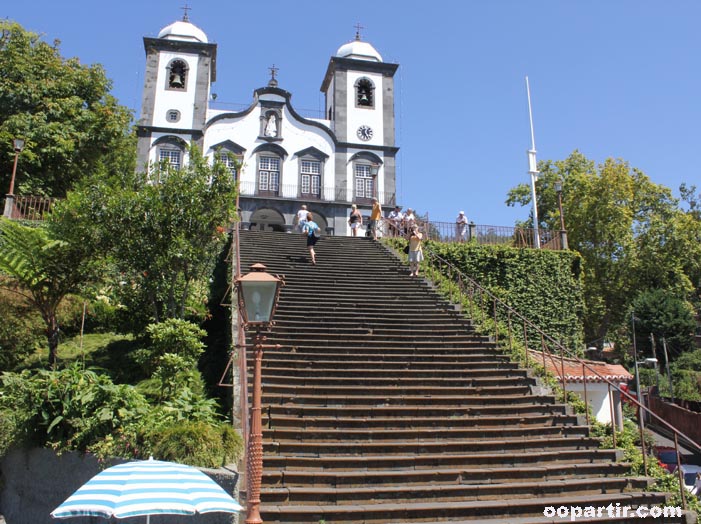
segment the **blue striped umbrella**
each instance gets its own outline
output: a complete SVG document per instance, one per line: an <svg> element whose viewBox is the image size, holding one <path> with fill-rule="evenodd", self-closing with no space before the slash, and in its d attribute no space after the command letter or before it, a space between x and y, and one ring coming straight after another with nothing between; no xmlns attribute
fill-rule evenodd
<svg viewBox="0 0 701 524"><path fill-rule="evenodd" d="M79 516L92 516L120 518L161 514L193 515L197 513L219 512L234 513L244 508L209 477L197 469L190 466L151 459L147 460L130 462L111 467L98 474L81 487L51 513L53 518L65 518Z"/></svg>

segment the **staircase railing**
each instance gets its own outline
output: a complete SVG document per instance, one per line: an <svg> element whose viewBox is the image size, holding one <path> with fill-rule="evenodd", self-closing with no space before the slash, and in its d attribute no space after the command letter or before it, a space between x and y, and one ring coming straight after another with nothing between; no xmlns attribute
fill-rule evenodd
<svg viewBox="0 0 701 524"><path fill-rule="evenodd" d="M549 359L557 371L559 362L563 397L566 401L568 394L565 367L565 358L576 361L582 368L585 403L587 395L587 375L596 377L607 385L610 399L612 390L616 391L636 406L638 410L638 419L644 474L648 476L647 453L645 447L643 419L641 412L645 413L673 434L676 453L680 495L683 509L687 509L686 493L680 458L679 442L682 438L686 445L701 452L701 447L689 437L650 410L617 384L601 374L588 363L582 359L523 315L486 289L451 263L434 252L428 245L424 245L424 253L427 263L449 282L447 296L451 302L462 303L466 298L470 317L489 327L493 324L493 335L495 344L507 343L510 350L514 350L514 323L523 334L522 341L525 347L524 355L526 368L537 362L535 357L529 357L529 353L542 356L543 368ZM609 405L613 446L616 447L616 427L613 402L609 401ZM534 335L536 345L540 345L540 350L533 350L528 346L534 344ZM590 423L587 403L586 416L588 426ZM502 340L504 331L508 340Z"/></svg>

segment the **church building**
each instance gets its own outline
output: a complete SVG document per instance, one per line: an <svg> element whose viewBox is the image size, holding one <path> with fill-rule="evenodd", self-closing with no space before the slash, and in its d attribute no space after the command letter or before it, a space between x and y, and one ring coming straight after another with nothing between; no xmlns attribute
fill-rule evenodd
<svg viewBox="0 0 701 524"><path fill-rule="evenodd" d="M241 112L210 108L212 82L216 81L217 45L209 42L206 34L185 17L160 30L157 38L145 37L146 65L141 118L138 123L138 162L141 167L166 161L178 167L188 162L188 144L196 144L212 162L216 156L228 165L239 182L241 219L245 226L286 231L292 230L297 211L303 203L314 215L314 219L328 234L349 235L348 217L353 203L367 216L375 197L387 213L396 203L396 161L394 95L394 76L399 64L386 63L376 49L357 34L355 40L341 46L330 59L320 87L325 96L325 110L322 118L304 118L293 107L291 93L279 87L274 67L268 85L253 90L253 101ZM237 174L232 159L243 165Z"/></svg>

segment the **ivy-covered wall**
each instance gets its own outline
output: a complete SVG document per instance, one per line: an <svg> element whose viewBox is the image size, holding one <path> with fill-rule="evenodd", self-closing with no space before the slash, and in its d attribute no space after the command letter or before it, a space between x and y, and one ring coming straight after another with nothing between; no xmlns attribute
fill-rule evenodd
<svg viewBox="0 0 701 524"><path fill-rule="evenodd" d="M584 308L582 258L577 252L511 248L503 246L483 246L466 243L461 244L429 242L426 247L457 267L479 284L494 294L554 338L566 344L570 350L583 351L582 313Z"/></svg>

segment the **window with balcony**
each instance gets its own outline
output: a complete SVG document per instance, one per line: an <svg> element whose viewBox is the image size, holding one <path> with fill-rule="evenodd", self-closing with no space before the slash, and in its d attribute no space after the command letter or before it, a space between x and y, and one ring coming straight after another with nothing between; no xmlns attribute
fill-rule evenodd
<svg viewBox="0 0 701 524"><path fill-rule="evenodd" d="M300 171L301 179L300 188L301 196L311 198L320 198L321 176L321 162L309 160L302 160L300 164Z"/></svg>
<svg viewBox="0 0 701 524"><path fill-rule="evenodd" d="M229 151L219 151L215 153L217 161L225 165L230 172L234 180L237 180L238 174L237 168L241 166L242 162L242 157L233 153Z"/></svg>
<svg viewBox="0 0 701 524"><path fill-rule="evenodd" d="M359 201L368 201L375 197L374 191L375 187L375 177L372 172L372 166L369 164L359 164L361 163L355 165L355 198Z"/></svg>
<svg viewBox="0 0 701 524"><path fill-rule="evenodd" d="M279 193L280 175L280 157L264 156L260 155L258 159L258 191L262 194L276 195Z"/></svg>
<svg viewBox="0 0 701 524"><path fill-rule="evenodd" d="M170 147L159 149L159 163L165 163L170 165L170 167L180 170L181 166L182 152L178 149L174 149Z"/></svg>

